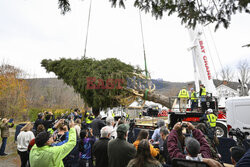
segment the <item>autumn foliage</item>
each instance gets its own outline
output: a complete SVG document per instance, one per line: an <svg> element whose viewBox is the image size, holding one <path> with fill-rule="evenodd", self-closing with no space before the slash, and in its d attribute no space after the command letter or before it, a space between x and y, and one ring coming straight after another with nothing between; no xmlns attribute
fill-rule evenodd
<svg viewBox="0 0 250 167"><path fill-rule="evenodd" d="M26 109L27 105L26 100L26 93L28 89L26 82L23 78L22 80L23 75L23 71L13 66L6 64L2 64L0 67L0 118L7 117L17 118L18 115L26 115L22 113L24 113Z"/></svg>

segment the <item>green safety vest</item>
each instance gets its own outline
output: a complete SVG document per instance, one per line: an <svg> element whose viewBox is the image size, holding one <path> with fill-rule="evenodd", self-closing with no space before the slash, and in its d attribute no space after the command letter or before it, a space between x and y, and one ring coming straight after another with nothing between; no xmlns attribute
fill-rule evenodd
<svg viewBox="0 0 250 167"><path fill-rule="evenodd" d="M205 88L201 88L201 96L206 96L206 89Z"/></svg>
<svg viewBox="0 0 250 167"><path fill-rule="evenodd" d="M210 127L216 127L216 124L217 116L213 114L208 114L207 117L209 124L210 122Z"/></svg>
<svg viewBox="0 0 250 167"><path fill-rule="evenodd" d="M191 93L191 101L192 99L195 103L197 100L197 96L196 92L192 92L194 93Z"/></svg>
<svg viewBox="0 0 250 167"><path fill-rule="evenodd" d="M187 90L185 89L183 89L179 92L178 97L179 98L189 98L189 95Z"/></svg>

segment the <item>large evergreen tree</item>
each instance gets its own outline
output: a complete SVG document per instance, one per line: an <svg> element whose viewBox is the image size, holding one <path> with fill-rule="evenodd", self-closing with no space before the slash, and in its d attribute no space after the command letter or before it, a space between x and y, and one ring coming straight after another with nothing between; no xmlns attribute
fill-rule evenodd
<svg viewBox="0 0 250 167"><path fill-rule="evenodd" d="M126 64L115 58L110 58L103 60L97 60L89 58L75 59L63 59L53 61L45 59L41 62L42 66L49 72L53 72L57 75L59 79L63 79L65 83L73 87L76 92L79 93L84 100L89 106L93 107L95 111L102 108L113 107L124 105L124 99L131 102L135 99L130 97L139 97L162 104L168 107L170 107L168 98L166 97L150 91L147 86L150 80L142 80L137 82L133 82L135 77L142 79L143 77L143 71L137 67ZM96 81L90 83L91 80L92 82L94 77ZM96 89L93 89L93 85L95 85Z"/></svg>

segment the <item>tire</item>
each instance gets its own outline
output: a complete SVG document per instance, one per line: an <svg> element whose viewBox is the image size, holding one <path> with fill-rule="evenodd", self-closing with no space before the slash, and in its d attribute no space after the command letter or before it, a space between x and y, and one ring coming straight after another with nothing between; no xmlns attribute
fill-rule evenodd
<svg viewBox="0 0 250 167"><path fill-rule="evenodd" d="M219 123L216 123L216 133L217 137L227 137L227 126L226 128L223 124Z"/></svg>

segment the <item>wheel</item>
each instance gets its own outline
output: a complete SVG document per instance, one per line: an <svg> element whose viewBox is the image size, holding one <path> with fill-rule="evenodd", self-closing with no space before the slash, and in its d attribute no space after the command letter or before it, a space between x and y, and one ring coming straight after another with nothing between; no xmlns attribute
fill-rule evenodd
<svg viewBox="0 0 250 167"><path fill-rule="evenodd" d="M220 123L216 123L216 133L217 137L227 137L227 129L224 125Z"/></svg>

